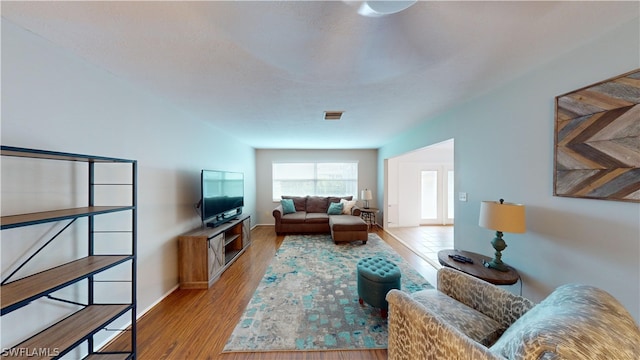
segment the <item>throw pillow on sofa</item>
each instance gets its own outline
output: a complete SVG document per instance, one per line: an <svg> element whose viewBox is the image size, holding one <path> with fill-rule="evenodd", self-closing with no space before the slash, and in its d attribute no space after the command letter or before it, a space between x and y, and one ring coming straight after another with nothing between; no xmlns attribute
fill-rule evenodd
<svg viewBox="0 0 640 360"><path fill-rule="evenodd" d="M341 203L330 203L327 212L328 215L338 215L342 214L343 210L343 204Z"/></svg>
<svg viewBox="0 0 640 360"><path fill-rule="evenodd" d="M283 212L286 216L286 214L295 213L296 211L294 204L294 201L291 199L283 199L282 198L281 203L283 210Z"/></svg>
<svg viewBox="0 0 640 360"><path fill-rule="evenodd" d="M551 355L544 358L571 359L583 358L596 359L637 359L639 339L638 329L628 311L611 295L605 291L592 286L577 284L566 284L557 288L546 298L515 321L489 350L494 354L511 359L525 357L528 351Z"/></svg>
<svg viewBox="0 0 640 360"><path fill-rule="evenodd" d="M341 199L340 202L343 206L342 213L345 214L350 215L353 207L356 205L356 201L355 200L351 200Z"/></svg>

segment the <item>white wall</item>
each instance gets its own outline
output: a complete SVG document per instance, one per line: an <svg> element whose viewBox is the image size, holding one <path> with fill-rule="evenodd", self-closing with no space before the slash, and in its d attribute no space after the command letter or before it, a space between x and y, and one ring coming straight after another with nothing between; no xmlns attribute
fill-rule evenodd
<svg viewBox="0 0 640 360"><path fill-rule="evenodd" d="M483 200L504 200L526 204L528 231L524 234L504 234L508 247L503 253L503 260L517 269L522 277L524 295L538 302L560 284L578 282L601 287L618 298L638 321L640 316L640 204L635 203L552 197L553 166L554 100L556 96L640 67L640 26L638 18L594 39L586 39L583 45L567 52L501 88L460 105L453 110L425 121L423 125L395 139L379 150L379 192L383 187L384 175L381 171L385 160L406 152L451 138L455 138L455 192L468 192L469 202L456 202L455 217L455 247L492 256L493 252L489 242L493 236L492 232L478 226L479 203Z"/></svg>
<svg viewBox="0 0 640 360"><path fill-rule="evenodd" d="M178 285L177 258L177 235L201 225L193 206L199 199L199 173L202 168L242 171L245 175L245 212L255 216L255 150L202 120L194 118L174 107L164 99L142 92L134 86L46 41L2 19L2 110L1 139L3 145L126 158L138 160L138 314L147 309ZM14 252L15 248L22 245L4 240L1 244L3 277L16 260L3 257ZM7 203L4 185L2 212L22 212L19 202ZM5 189L9 191L23 191L26 196L33 195L39 190L28 187L24 189ZM2 321L3 347L8 328L16 325ZM35 170L35 176L48 176L41 168ZM41 198L43 206L56 199ZM57 178L57 183L68 181ZM27 237L21 241L33 241Z"/></svg>
<svg viewBox="0 0 640 360"><path fill-rule="evenodd" d="M382 203L382 199L378 200L376 194L378 190L376 177L377 173L377 150L366 149L360 150L301 150L267 149L258 149L256 152L256 173L258 181L257 188L257 202L258 224L274 224L274 219L272 213L273 209L280 203L272 201L272 162L297 162L312 161L323 162L358 161L358 195L354 198L358 198L361 190L366 188L371 189L374 197L370 202L370 207L379 207Z"/></svg>
<svg viewBox="0 0 640 360"><path fill-rule="evenodd" d="M447 140L446 142L426 147L412 152L388 159L388 182L386 187L388 202L383 208L387 210L384 218L384 227L421 226L421 171L437 168L453 168L454 160L453 140ZM440 195L446 198L446 193Z"/></svg>

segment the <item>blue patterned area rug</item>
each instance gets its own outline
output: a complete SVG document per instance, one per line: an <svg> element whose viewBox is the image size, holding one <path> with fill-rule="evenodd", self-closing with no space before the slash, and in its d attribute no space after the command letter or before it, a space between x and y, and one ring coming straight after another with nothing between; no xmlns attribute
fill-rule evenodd
<svg viewBox="0 0 640 360"><path fill-rule="evenodd" d="M361 306L358 301L356 273L357 262L364 257L383 256L397 264L401 270L401 287L406 293L433 287L387 244L375 234L370 233L366 245L359 242L335 245L329 235L291 235L286 237L271 263L240 320L222 352L237 352L368 349L387 348L387 320L382 318L379 310L367 305Z"/></svg>

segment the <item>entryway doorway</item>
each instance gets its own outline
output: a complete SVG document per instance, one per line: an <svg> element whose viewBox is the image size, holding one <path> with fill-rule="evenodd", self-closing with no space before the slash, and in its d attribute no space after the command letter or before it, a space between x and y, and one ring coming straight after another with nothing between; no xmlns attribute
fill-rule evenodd
<svg viewBox="0 0 640 360"><path fill-rule="evenodd" d="M439 265L437 259L437 251L447 248L454 248L453 237L454 209L454 140L450 139L397 157L385 159L384 177L385 182L383 226L386 231L402 242L414 252L437 268Z"/></svg>

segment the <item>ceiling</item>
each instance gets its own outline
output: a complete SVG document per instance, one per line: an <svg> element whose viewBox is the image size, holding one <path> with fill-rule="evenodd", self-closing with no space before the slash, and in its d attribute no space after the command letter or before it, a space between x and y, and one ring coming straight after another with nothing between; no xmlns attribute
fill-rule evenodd
<svg viewBox="0 0 640 360"><path fill-rule="evenodd" d="M438 114L502 85L574 47L580 46L602 33L638 16L639 6L637 2L496 2L420 1L403 11L386 16L370 17L358 15L358 1L295 1L101 2L2 2L2 18L36 34L135 86L158 96L192 116L208 122L256 148L378 148L394 137ZM345 112L340 121L325 121L322 116L325 110L340 110Z"/></svg>

